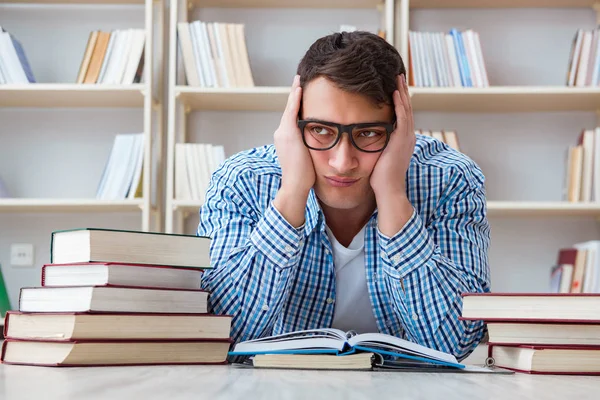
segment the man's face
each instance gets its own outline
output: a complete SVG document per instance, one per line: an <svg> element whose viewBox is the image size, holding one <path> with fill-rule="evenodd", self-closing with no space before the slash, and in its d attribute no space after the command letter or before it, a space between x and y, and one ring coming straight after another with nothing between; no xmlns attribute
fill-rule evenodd
<svg viewBox="0 0 600 400"><path fill-rule="evenodd" d="M331 149L323 151L309 150L316 171L315 193L324 206L335 209L353 210L370 202L373 198L373 193L369 182L370 176L382 152L372 153L362 152L353 146L347 134L343 134L339 142ZM326 78L320 77L308 83L303 90L302 119L315 119L343 124L348 124L368 122L391 122L393 118L393 108L387 105L380 108L374 105L364 96L346 92L338 88Z"/></svg>

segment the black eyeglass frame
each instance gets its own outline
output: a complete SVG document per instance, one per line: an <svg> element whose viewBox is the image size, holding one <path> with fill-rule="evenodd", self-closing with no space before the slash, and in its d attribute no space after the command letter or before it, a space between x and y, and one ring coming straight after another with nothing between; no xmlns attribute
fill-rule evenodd
<svg viewBox="0 0 600 400"><path fill-rule="evenodd" d="M304 144L308 148L317 151L324 151L329 150L337 145L341 138L344 132L348 134L350 141L355 148L362 152L373 153L382 152L387 146L389 142L391 133L395 130L397 121L395 117L393 122L388 124L384 123L371 122L359 123L345 125L337 123L315 119L301 120L300 118L297 122ZM316 123L335 128L337 128L338 135L332 145L326 148L315 148L308 145L305 138L304 129L308 123ZM386 131L386 138L384 146L378 150L365 150L360 148L354 141L352 134L353 129L358 128L368 128L371 127L383 127Z"/></svg>

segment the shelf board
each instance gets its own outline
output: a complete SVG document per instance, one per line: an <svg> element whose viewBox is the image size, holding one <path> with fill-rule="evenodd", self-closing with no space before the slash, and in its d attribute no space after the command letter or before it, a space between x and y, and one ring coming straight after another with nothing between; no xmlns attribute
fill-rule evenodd
<svg viewBox="0 0 600 400"><path fill-rule="evenodd" d="M446 88L414 87L410 88L412 106L414 111L482 112L534 112L557 111L595 111L600 109L600 87L525 86L494 86L486 88ZM175 93L183 103L191 109L214 110L284 111L290 87L219 88L206 88L183 86L176 86Z"/></svg>
<svg viewBox="0 0 600 400"><path fill-rule="evenodd" d="M596 216L600 217L600 202L596 202L586 203L582 202L578 203L562 202L529 202L507 201L488 201L487 205L488 215L490 217L520 216L525 217L544 216L548 217L567 216ZM188 212L198 212L203 203L199 201L189 200L173 200L173 210Z"/></svg>
<svg viewBox="0 0 600 400"><path fill-rule="evenodd" d="M260 87L238 88L205 88L185 86L176 86L175 93L184 104L192 109L201 110L225 110L229 111L236 110L259 111L284 111L291 87Z"/></svg>
<svg viewBox="0 0 600 400"><path fill-rule="evenodd" d="M527 217L540 216L550 216L554 217L561 216L595 216L600 217L600 202L579 202L575 203L567 202L523 202L501 201L488 201L487 205L488 211L488 216L492 217L517 216Z"/></svg>
<svg viewBox="0 0 600 400"><path fill-rule="evenodd" d="M122 85L87 84L56 84L34 83L35 84L0 85L0 107L41 107L45 108L66 107L78 108L83 107L144 107L144 91L146 86L144 84Z"/></svg>
<svg viewBox="0 0 600 400"><path fill-rule="evenodd" d="M595 111L600 109L600 87L533 86L494 86L486 88L438 88L410 87L413 111L481 112L538 112L561 111Z"/></svg>
<svg viewBox="0 0 600 400"><path fill-rule="evenodd" d="M410 7L413 8L517 8L569 8L592 7L596 0L410 0Z"/></svg>
<svg viewBox="0 0 600 400"><path fill-rule="evenodd" d="M11 212L11 213L20 212L131 212L140 211L144 201L140 199L126 200L108 200L86 199L45 199L23 198L4 198L0 200L0 213Z"/></svg>
<svg viewBox="0 0 600 400"><path fill-rule="evenodd" d="M374 8L385 0L254 0L250 1L246 0L190 0L195 6L208 7L235 8Z"/></svg>

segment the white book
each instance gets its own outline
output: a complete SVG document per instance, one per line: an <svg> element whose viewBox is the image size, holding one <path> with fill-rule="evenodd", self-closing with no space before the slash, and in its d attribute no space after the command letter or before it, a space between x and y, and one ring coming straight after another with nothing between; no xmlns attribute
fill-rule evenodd
<svg viewBox="0 0 600 400"><path fill-rule="evenodd" d="M142 178L142 174L144 162L145 144L145 136L142 132L136 136L137 140L136 144L137 150L137 157L135 161L135 167L133 172L132 179L127 196L128 199L134 199L138 187Z"/></svg>
<svg viewBox="0 0 600 400"><path fill-rule="evenodd" d="M596 127L594 131L594 153L593 157L594 159L593 166L592 181L593 179L592 188L592 197L593 201L600 202L600 127Z"/></svg>
<svg viewBox="0 0 600 400"><path fill-rule="evenodd" d="M118 68L119 59L119 55L122 51L124 47L125 31L119 30L114 30L111 35L112 37L114 34L114 41L109 57L105 72L101 83L106 84L113 84L115 80L116 74L116 68Z"/></svg>
<svg viewBox="0 0 600 400"><path fill-rule="evenodd" d="M474 32L474 41L477 57L479 64L480 68L480 72L483 80L483 87L489 87L489 79L487 74L487 70L485 64L481 45L478 32Z"/></svg>
<svg viewBox="0 0 600 400"><path fill-rule="evenodd" d="M130 51L121 83L124 84L133 84L137 70L144 52L145 40L145 31L141 29L135 29L132 33L132 42Z"/></svg>
<svg viewBox="0 0 600 400"><path fill-rule="evenodd" d="M573 57L571 61L571 67L569 71L568 82L568 86L575 86L576 76L578 68L581 50L581 46L584 34L584 30L578 28L573 45L574 46L573 51Z"/></svg>
<svg viewBox="0 0 600 400"><path fill-rule="evenodd" d="M200 86L200 80L195 62L193 45L188 22L180 22L177 24L178 40L180 45L181 53L187 84L190 86Z"/></svg>
<svg viewBox="0 0 600 400"><path fill-rule="evenodd" d="M445 34L445 39L446 45L450 60L451 69L453 77L454 87L462 87L461 77L460 72L456 51L453 34Z"/></svg>
<svg viewBox="0 0 600 400"><path fill-rule="evenodd" d="M207 79L205 73L203 69L201 57L200 50L199 38L196 32L195 21L189 24L190 37L191 37L194 55L195 64L201 87L207 87Z"/></svg>
<svg viewBox="0 0 600 400"><path fill-rule="evenodd" d="M575 86L582 87L586 85L587 70L589 61L591 47L592 41L592 32L585 31L583 35L581 50L578 67Z"/></svg>
<svg viewBox="0 0 600 400"><path fill-rule="evenodd" d="M416 42L416 33L413 31L409 31L409 46L411 55L411 59L410 59L414 85L418 87L422 86L420 74L418 66L418 50Z"/></svg>
<svg viewBox="0 0 600 400"><path fill-rule="evenodd" d="M109 41L107 47L103 60L100 72L97 79L97 83L104 83L106 78L106 71L108 68L110 60L117 37L116 30L112 30L110 36Z"/></svg>
<svg viewBox="0 0 600 400"><path fill-rule="evenodd" d="M0 35L0 53L3 57L8 68L10 78L12 83L20 84L29 83L29 82L21 64L9 33L3 31Z"/></svg>
<svg viewBox="0 0 600 400"><path fill-rule="evenodd" d="M186 162L186 168L190 184L190 188L191 196L193 200L197 200L200 198L199 175L196 168L197 160L195 153L196 152L194 144L189 143L185 144Z"/></svg>
<svg viewBox="0 0 600 400"><path fill-rule="evenodd" d="M592 200L592 177L594 157L594 130L585 130L582 134L583 136L582 141L583 151L582 174L580 201L588 202Z"/></svg>
<svg viewBox="0 0 600 400"><path fill-rule="evenodd" d="M210 78L210 87L218 87L218 83L217 78L214 58L211 49L208 35L207 30L207 26L206 22L200 22L199 30L201 37L202 51L204 52L208 74Z"/></svg>
<svg viewBox="0 0 600 400"><path fill-rule="evenodd" d="M175 198L179 200L191 200L192 198L190 188L190 183L188 177L186 156L185 143L177 143L175 146Z"/></svg>
<svg viewBox="0 0 600 400"><path fill-rule="evenodd" d="M222 87L232 87L233 85L228 73L226 56L224 51L224 47L221 36L222 29L220 28L220 24L215 22L211 26L213 31L219 62L218 67L220 72L220 76L222 80Z"/></svg>

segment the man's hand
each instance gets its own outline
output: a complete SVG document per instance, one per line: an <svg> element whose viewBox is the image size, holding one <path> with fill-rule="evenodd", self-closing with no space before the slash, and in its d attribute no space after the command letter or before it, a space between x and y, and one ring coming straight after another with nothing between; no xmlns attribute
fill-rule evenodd
<svg viewBox="0 0 600 400"><path fill-rule="evenodd" d="M370 183L375 195L378 208L378 222L380 231L390 237L396 234L405 224L412 215L413 208L408 199L406 191L406 183L405 179L414 149L416 140L413 116L408 89L404 76L397 76L398 90L393 93L394 106L397 122L397 127L391 134L390 140L376 164L371 175Z"/></svg>
<svg viewBox="0 0 600 400"><path fill-rule="evenodd" d="M273 204L289 223L296 227L302 226L304 220L304 214L309 191L315 184L315 171L311 156L302 139L300 130L297 125L297 117L299 112L302 95L299 76L295 76L287 104L278 128L274 134L274 142L277 154L282 171L282 184Z"/></svg>

